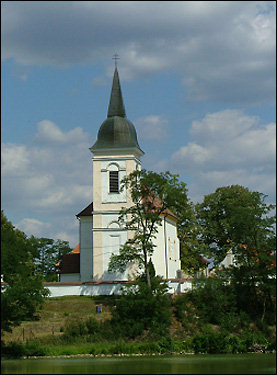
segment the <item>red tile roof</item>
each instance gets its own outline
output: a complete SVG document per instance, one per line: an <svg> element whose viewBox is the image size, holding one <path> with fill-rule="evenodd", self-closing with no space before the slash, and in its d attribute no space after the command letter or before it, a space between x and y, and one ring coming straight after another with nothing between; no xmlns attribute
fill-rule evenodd
<svg viewBox="0 0 277 375"><path fill-rule="evenodd" d="M78 243L74 249L73 249L71 253L80 253L80 243Z"/></svg>

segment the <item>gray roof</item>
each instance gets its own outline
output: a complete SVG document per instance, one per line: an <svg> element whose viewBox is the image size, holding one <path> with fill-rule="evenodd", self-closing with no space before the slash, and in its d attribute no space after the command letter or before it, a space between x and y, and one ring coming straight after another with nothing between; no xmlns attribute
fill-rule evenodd
<svg viewBox="0 0 277 375"><path fill-rule="evenodd" d="M140 152L138 153L145 154L140 148L137 138L136 130L133 124L126 117L126 115L123 101L120 84L117 68L115 68L112 87L108 111L107 118L101 125L98 133L97 140L94 145L90 148L91 152L103 150L118 149L120 150L125 149L135 149Z"/></svg>

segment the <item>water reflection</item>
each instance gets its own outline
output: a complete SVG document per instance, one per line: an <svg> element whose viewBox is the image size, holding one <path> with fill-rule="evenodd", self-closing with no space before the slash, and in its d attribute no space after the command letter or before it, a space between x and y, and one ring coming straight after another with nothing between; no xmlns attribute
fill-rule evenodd
<svg viewBox="0 0 277 375"><path fill-rule="evenodd" d="M1 366L1 370L2 374L98 374L276 374L276 354L239 354L235 355L207 355L148 357L100 358L92 358L44 359L6 360L2 361Z"/></svg>

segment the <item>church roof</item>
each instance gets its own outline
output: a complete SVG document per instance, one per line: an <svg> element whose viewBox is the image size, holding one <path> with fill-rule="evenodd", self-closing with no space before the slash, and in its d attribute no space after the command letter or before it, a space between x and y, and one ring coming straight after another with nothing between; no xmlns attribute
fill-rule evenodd
<svg viewBox="0 0 277 375"><path fill-rule="evenodd" d="M127 119L126 116L121 89L117 68L115 68L111 93L107 117L107 119L102 123L98 132L97 140L94 145L90 148L91 152L109 150L136 149L141 155L144 154L138 143L136 130L132 122Z"/></svg>
<svg viewBox="0 0 277 375"><path fill-rule="evenodd" d="M66 254L62 256L62 260L61 261L57 266L59 267L59 271L57 271L61 274L74 273L80 273L80 251L79 253L75 252L72 251L72 252Z"/></svg>
<svg viewBox="0 0 277 375"><path fill-rule="evenodd" d="M84 216L92 216L93 206L93 202L90 203L90 204L79 213L76 215L77 217Z"/></svg>
<svg viewBox="0 0 277 375"><path fill-rule="evenodd" d="M115 68L112 87L107 117L119 116L125 118L126 116L121 89L117 68Z"/></svg>

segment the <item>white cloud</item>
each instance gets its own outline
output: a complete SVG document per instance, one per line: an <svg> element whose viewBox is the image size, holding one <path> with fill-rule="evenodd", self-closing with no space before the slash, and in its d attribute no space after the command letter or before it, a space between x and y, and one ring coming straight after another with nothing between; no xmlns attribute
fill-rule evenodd
<svg viewBox="0 0 277 375"><path fill-rule="evenodd" d="M24 218L19 222L15 224L15 226L28 235L33 235L36 237L41 237L45 236L46 231L50 228L50 224L49 223L45 223L36 219L26 218Z"/></svg>
<svg viewBox="0 0 277 375"><path fill-rule="evenodd" d="M15 174L18 176L22 175L26 175L30 164L28 151L25 146L8 143L9 144L3 144L1 150L1 172L3 176L11 176Z"/></svg>
<svg viewBox="0 0 277 375"><path fill-rule="evenodd" d="M2 144L2 196L2 206L4 210L8 207L8 212L21 219L18 223L19 228L29 234L54 237L59 233L67 234L70 241L77 241L78 234L75 215L84 207L92 202L92 178L91 155L88 149L91 145L87 134L83 132L81 128L77 128L64 132L55 124L47 119L38 124L37 133L30 145L17 145L10 143Z"/></svg>
<svg viewBox="0 0 277 375"><path fill-rule="evenodd" d="M193 178L193 182L190 187L190 191L195 198L199 199L201 192L205 194L218 187L233 184L240 184L270 196L271 201L275 201L275 197L276 133L276 125L272 123L265 125L261 125L258 118L245 115L241 111L233 110L226 110L215 113L206 115L202 120L194 121L191 127L191 134L194 140L187 145L182 147L173 154L170 161L166 165L178 172L183 176L188 175Z"/></svg>
<svg viewBox="0 0 277 375"><path fill-rule="evenodd" d="M84 133L80 127L75 128L67 132L61 131L59 127L51 121L47 120L44 120L38 123L38 130L36 135L35 140L40 143L51 143L49 144L58 143L65 144L82 142L86 140L87 135Z"/></svg>
<svg viewBox="0 0 277 375"><path fill-rule="evenodd" d="M121 58L120 62L121 80L156 74L167 69L178 74L188 88L188 97L193 100L212 100L231 101L235 103L256 103L274 101L275 93L275 53L276 37L275 2L209 2L181 2L177 1L163 2L108 2L104 1L52 2L8 2L2 3L2 17L3 59L13 58L22 65L68 65L76 63L94 64L100 62L107 66L115 47ZM107 75L113 74L110 62ZM104 82L102 78L97 77L96 83Z"/></svg>
<svg viewBox="0 0 277 375"><path fill-rule="evenodd" d="M142 139L152 140L160 142L165 142L168 135L167 134L167 126L168 122L166 118L164 116L158 115L149 115L149 116L138 118L138 119L134 121L138 134L139 138Z"/></svg>

